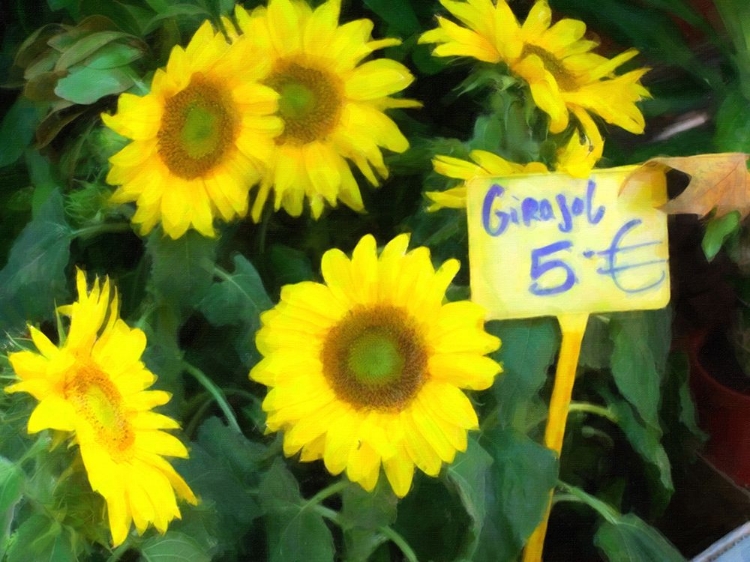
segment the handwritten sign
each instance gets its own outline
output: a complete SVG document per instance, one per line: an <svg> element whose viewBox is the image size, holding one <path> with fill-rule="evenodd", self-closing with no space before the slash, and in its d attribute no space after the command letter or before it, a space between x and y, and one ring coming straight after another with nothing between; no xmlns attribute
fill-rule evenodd
<svg viewBox="0 0 750 562"><path fill-rule="evenodd" d="M638 180L629 183L626 191L619 193L621 185L636 166L597 171L587 179L573 178L565 174L520 175L503 178L476 178L469 183L467 202L472 299L485 307L491 320L567 314L651 309L665 307L670 297L666 214L657 208L667 202L665 178L661 170L639 176Z"/></svg>

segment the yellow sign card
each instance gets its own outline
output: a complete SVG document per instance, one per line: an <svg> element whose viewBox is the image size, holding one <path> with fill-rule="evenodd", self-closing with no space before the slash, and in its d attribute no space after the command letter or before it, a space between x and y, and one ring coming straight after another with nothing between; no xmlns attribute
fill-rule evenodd
<svg viewBox="0 0 750 562"><path fill-rule="evenodd" d="M512 176L503 178L476 178L469 183L467 207L469 231L469 252L472 299L487 308L489 319L500 319L662 308L669 302L670 289L666 214L657 208L667 202L665 177L661 171L646 174L621 194L620 185L636 166L595 171L587 180L556 173Z"/></svg>

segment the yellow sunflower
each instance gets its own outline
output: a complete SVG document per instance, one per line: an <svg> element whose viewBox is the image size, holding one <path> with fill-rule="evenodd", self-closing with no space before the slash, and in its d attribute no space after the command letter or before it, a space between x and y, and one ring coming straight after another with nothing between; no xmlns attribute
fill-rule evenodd
<svg viewBox="0 0 750 562"><path fill-rule="evenodd" d="M438 17L438 27L423 34L419 39L419 43L440 43L434 50L434 56L454 56L471 57L485 62L507 64L511 71L528 83L533 98L538 107L550 116L550 132L559 133L568 126L570 111L582 122L587 113L598 115L606 121L634 133L642 133L645 125L643 115L635 103L650 94L639 82L648 69L634 70L618 76L613 73L620 66L637 55L637 50L630 49L610 59L592 52L598 43L583 38L586 30L585 23L572 19L563 19L551 26L551 12L546 0L538 0L521 26L505 0L440 0L444 7L467 27L462 26L442 17Z"/></svg>
<svg viewBox="0 0 750 562"><path fill-rule="evenodd" d="M153 78L150 93L142 97L130 94L120 95L117 114L101 116L107 126L133 141L110 159L112 167L107 177L109 183L120 186L111 199L117 203L136 201L137 209L133 219L145 235L160 221L166 234L176 240L191 227L206 236L214 236L213 219L219 217L225 221L246 215L248 208L248 190L260 179L262 164L272 155L273 137L281 132L283 124L276 115L278 94L257 81L266 66L260 56L248 57L241 38L231 45L206 22L198 30L186 48L174 46L165 70L158 69Z"/></svg>
<svg viewBox="0 0 750 562"><path fill-rule="evenodd" d="M508 161L496 154L482 150L474 150L468 155L473 162L449 156L439 155L432 161L436 172L446 177L468 181L475 177L503 177L519 174L542 173L548 172L547 166L539 162L520 164ZM597 146L602 146L574 132L566 146L557 151L556 170L576 177L587 177L601 154L597 152ZM443 208L466 209L467 193L467 185L465 184L443 191L424 192L431 202L426 210L430 212ZM597 131L596 138L600 138Z"/></svg>
<svg viewBox="0 0 750 562"><path fill-rule="evenodd" d="M378 177L387 178L388 172L380 147L399 153L408 149L408 141L383 110L396 107L418 107L419 102L389 97L404 89L414 80L406 66L389 59L376 59L359 64L375 50L400 43L397 39L371 40L372 21L361 19L339 26L340 0L328 0L313 10L304 0L270 0L268 7L258 7L249 14L239 5L234 13L239 27L252 47L253 58L264 61L264 73L259 79L280 94L278 112L284 123L284 131L275 141L275 149L267 161L268 167L253 205L252 218L257 222L272 187L275 192L275 209L284 208L291 216L300 216L307 197L314 218L319 217L326 203L335 206L338 200L356 211L364 210L361 195L347 160L351 160L372 185L378 186Z"/></svg>
<svg viewBox="0 0 750 562"><path fill-rule="evenodd" d="M476 411L461 389L487 389L502 368L485 354L498 349L500 340L484 331L484 310L468 300L443 304L444 293L459 268L458 260L449 260L435 271L427 248L423 247L407 252L409 237L402 234L388 243L378 257L375 239L368 234L357 245L350 260L340 250L329 250L321 260L325 284L305 282L283 287L279 305L262 315L262 326L255 341L265 358L252 369L249 377L271 388L263 403L269 431L284 431L284 453L289 456L301 451L301 461L321 459L334 476L346 470L347 477L369 491L378 483L381 464L395 493L402 498L410 489L415 465L430 476L437 476L443 463L451 463L456 453L467 448L467 430L478 428Z"/></svg>
<svg viewBox="0 0 750 562"><path fill-rule="evenodd" d="M70 317L70 328L58 348L42 332L30 326L31 337L38 351L22 351L9 354L9 360L20 381L6 388L6 392L27 392L40 401L29 418L28 430L31 434L46 429L73 432L92 489L102 495L106 501L110 528L114 546L124 541L133 521L141 534L151 523L163 534L172 518L181 518L176 496L194 504L197 500L190 488L163 456L187 458L189 452L177 438L163 431L180 427L174 419L152 411L154 407L167 403L171 396L165 391L147 390L157 378L140 361L147 340L142 330L129 328L118 316L118 298L107 279L100 285L98 278L89 293L84 273L79 270L77 274L78 302L58 308L60 313Z"/></svg>

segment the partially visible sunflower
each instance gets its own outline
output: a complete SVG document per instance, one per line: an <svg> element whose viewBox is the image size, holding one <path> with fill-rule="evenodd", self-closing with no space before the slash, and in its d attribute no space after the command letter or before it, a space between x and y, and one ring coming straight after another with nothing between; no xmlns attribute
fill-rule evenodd
<svg viewBox="0 0 750 562"><path fill-rule="evenodd" d="M606 121L634 133L642 133L646 124L636 102L650 94L639 82L648 69L637 69L618 76L613 73L620 66L637 55L637 50L630 49L610 59L592 52L598 43L583 38L586 30L585 23L572 19L563 19L551 26L551 12L546 0L537 0L524 23L520 24L505 0L440 0L444 7L467 27L462 26L442 17L438 17L438 27L423 34L419 39L419 43L440 43L433 51L435 56L454 56L471 57L484 62L506 64L512 72L527 82L536 105L550 117L550 132L560 133L568 126L570 113L574 114L584 129L589 125L586 121L588 114L598 115Z"/></svg>
<svg viewBox="0 0 750 562"><path fill-rule="evenodd" d="M239 27L252 47L252 58L264 61L264 70L259 79L279 93L279 113L284 123L284 131L276 140L252 210L252 219L258 221L271 189L275 190L275 209L284 208L292 217L302 214L304 199L308 199L313 217L320 217L326 202L334 207L338 200L356 211L364 210L361 195L347 160L352 161L371 184L378 186L378 177L387 178L388 172L380 147L399 153L408 149L408 141L384 111L389 108L418 107L419 102L389 97L405 88L414 80L406 66L389 59L378 59L360 63L376 50L399 44L399 39L371 40L373 22L363 18L338 26L341 0L328 0L313 10L304 0L270 0L268 7L258 7L249 14L239 5L235 13Z"/></svg>
<svg viewBox="0 0 750 562"><path fill-rule="evenodd" d="M28 431L32 433L50 429L72 432L74 441L78 446L91 488L105 498L113 544L118 545L124 541L133 521L140 534L152 523L163 534L172 519L181 517L175 496L194 504L198 502L192 491L163 456L187 458L189 452L177 438L163 431L180 427L174 419L152 411L154 407L167 403L171 396L165 391L147 390L157 378L140 361L147 340L142 330L129 328L118 316L118 298L107 279L100 285L98 278L89 293L84 273L79 270L77 274L78 301L58 308L59 312L70 317L70 326L59 347L33 326L28 327L38 352L22 351L9 354L9 360L20 381L7 387L6 392L27 392L39 401L29 418Z"/></svg>
<svg viewBox="0 0 750 562"><path fill-rule="evenodd" d="M370 492L378 481L381 464L395 494L402 498L410 490L415 466L429 475L437 476L443 463L452 463L457 451L467 450L467 430L478 428L477 415L462 388L478 390L490 387L501 366L484 355L499 348L500 340L484 331L484 310L468 300L443 304L444 294L459 267L458 260L448 260L436 271L432 265L427 247L407 251L409 235L400 235L387 244L378 257L375 239L368 234L359 241L350 260L339 250L328 250L321 260L325 284L305 282L283 287L279 305L262 315L262 326L255 341L265 358L252 369L249 377L271 388L263 403L269 430L284 431L284 453L289 456L301 451L301 461L323 460L328 471L335 475L345 470L348 477Z"/></svg>
<svg viewBox="0 0 750 562"><path fill-rule="evenodd" d="M257 83L266 66L259 56L248 57L240 39L232 46L206 22L198 30L186 48L174 46L165 70L156 70L149 94L142 97L126 93L120 96L116 115L102 114L106 126L133 141L110 159L112 167L107 177L107 182L120 186L111 199L118 203L135 201L138 208L132 220L139 225L143 234L149 233L160 221L166 234L176 240L191 227L206 236L215 236L213 221L218 217L226 221L246 215L248 208L248 190L260 179L263 163L272 155L273 137L281 132L283 124L275 115L278 95L270 87Z"/></svg>
<svg viewBox="0 0 750 562"><path fill-rule="evenodd" d="M520 164L508 161L496 154L482 150L474 150L468 155L472 162L450 156L438 155L433 160L433 165L436 172L446 177L463 180L462 185L443 191L424 192L431 203L426 210L430 212L445 208L466 209L467 199L467 182L475 177L502 177L520 174L543 173L548 172L547 166L539 161L526 164ZM596 151L595 146L575 131L566 146L557 151L556 170L577 177L588 177L599 156Z"/></svg>

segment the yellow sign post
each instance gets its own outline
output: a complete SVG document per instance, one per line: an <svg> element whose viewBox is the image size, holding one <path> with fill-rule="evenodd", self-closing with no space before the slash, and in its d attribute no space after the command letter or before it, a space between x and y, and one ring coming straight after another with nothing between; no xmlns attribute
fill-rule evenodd
<svg viewBox="0 0 750 562"><path fill-rule="evenodd" d="M469 232L469 253L472 299L487 308L487 319L512 319L556 315L561 326L562 340L545 434L545 445L560 454L582 341L589 313L662 308L669 302L670 292L666 214L658 208L667 202L665 178L660 169L634 176L622 194L620 188L636 166L597 171L585 180L562 174L521 175L502 178L476 178L469 183L467 205ZM524 562L540 562L550 508L529 540L524 553Z"/></svg>

